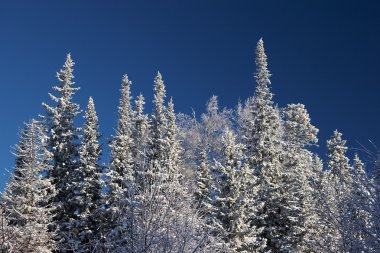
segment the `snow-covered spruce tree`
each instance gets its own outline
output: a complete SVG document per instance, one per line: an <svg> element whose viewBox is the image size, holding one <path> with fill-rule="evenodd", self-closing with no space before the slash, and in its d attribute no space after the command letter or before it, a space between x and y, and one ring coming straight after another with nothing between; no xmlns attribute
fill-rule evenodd
<svg viewBox="0 0 380 253"><path fill-rule="evenodd" d="M102 169L98 162L99 162L102 150L99 141L101 135L98 131L98 116L97 116L93 99L90 96L84 117L85 121L83 128L83 138L79 153L80 163L75 172L76 181L73 184L76 194L76 205L77 209L75 213L76 217L70 221L71 232L66 236L70 239L70 243L75 252L91 252L99 239L98 229L99 223L98 218L102 195L102 186L101 177Z"/></svg>
<svg viewBox="0 0 380 253"><path fill-rule="evenodd" d="M135 102L134 110L133 129L133 133L132 135L133 139L133 143L132 154L134 158L134 173L136 186L138 191L143 187L144 183L144 174L146 166L146 149L148 138L148 133L149 127L148 116L144 112L144 108L145 102L144 98L142 94L140 94Z"/></svg>
<svg viewBox="0 0 380 253"><path fill-rule="evenodd" d="M293 246L297 246L297 250L303 252L316 250L317 236L319 233L317 209L314 197L315 192L311 183L314 180L318 180L318 178L312 178L313 174L312 170L313 160L313 156L311 152L307 150L307 146L314 145L318 142L317 136L318 130L311 124L309 115L303 104L290 104L283 109L284 125L284 148L283 163L285 172L284 177L286 177L288 183L284 187L288 188L288 194L287 198L294 203L292 210L290 210L293 221L293 223L290 227L291 233L287 238Z"/></svg>
<svg viewBox="0 0 380 253"><path fill-rule="evenodd" d="M213 208L213 192L215 191L213 185L213 179L210 172L210 167L207 154L206 148L201 147L199 151L198 161L200 165L197 165L196 178L196 182L194 193L196 206L199 212L205 220L206 224L211 224L211 218L210 216L212 212Z"/></svg>
<svg viewBox="0 0 380 253"><path fill-rule="evenodd" d="M257 248L257 231L249 225L254 205L250 198L248 192L252 190L251 184L253 179L252 172L247 165L242 163L243 159L244 144L236 143L236 137L231 131L227 129L222 137L222 144L223 158L221 162L215 161L214 169L218 174L218 193L214 203L213 218L214 233L222 239L229 252L251 252Z"/></svg>
<svg viewBox="0 0 380 253"><path fill-rule="evenodd" d="M2 197L2 204L5 209L4 213L7 224L3 224L3 229L9 229L11 234L6 235L8 239L9 252L25 252L46 253L51 252L56 248L53 239L55 233L48 228L52 221L53 216L51 212L53 210L46 204L54 192L53 188L49 180L43 177L43 175L49 167L50 153L46 150L45 141L45 136L40 123L33 120L29 123L27 123L21 133L21 139L19 145L16 146L16 161L13 175L7 185L5 192Z"/></svg>
<svg viewBox="0 0 380 253"><path fill-rule="evenodd" d="M324 252L348 252L350 243L350 235L349 222L351 209L349 205L352 198L352 175L351 177L352 168L349 163L349 160L345 154L347 150L346 141L342 139L342 134L335 130L334 133L330 140L327 141L328 157L327 165L329 169L325 171L322 184L324 216L322 218L323 226L325 229L324 233L323 244L325 247Z"/></svg>
<svg viewBox="0 0 380 253"><path fill-rule="evenodd" d="M264 51L263 39L260 39L257 45L256 54L256 74L255 76L257 84L254 98L250 106L250 114L252 118L246 121L245 132L250 134L243 137L246 147L246 157L248 164L257 178L257 182L258 191L257 196L251 196L252 199L257 199L254 204L258 209L256 214L252 218L252 225L257 227L259 232L258 237L258 241L263 249L259 249L260 252L288 252L294 249L293 241L289 240L293 232L291 228L294 224L293 215L294 208L297 208L297 203L293 203L286 197L293 194L287 193L288 188L283 165L281 161L281 156L283 152L283 129L281 119L278 110L274 107L272 99L273 95L270 91L269 87L270 83L270 73L267 67L267 57Z"/></svg>
<svg viewBox="0 0 380 253"><path fill-rule="evenodd" d="M322 186L324 173L323 168L323 162L321 158L317 155L313 153L312 162L310 168L309 184L311 188L311 192L312 206L314 212L314 216L309 217L305 224L311 224L307 236L305 237L303 245L306 244L305 248L307 249L306 252L323 252L325 247L324 240L327 229L326 224L323 219L325 216L325 210L323 206L325 202L323 188ZM310 248L313 250L309 250L309 246L313 246Z"/></svg>
<svg viewBox="0 0 380 253"><path fill-rule="evenodd" d="M106 241L105 248L112 251L119 247L126 247L128 235L128 229L132 229L128 215L129 209L131 207L135 189L134 184L134 178L133 142L133 122L134 112L131 103L131 82L126 74L122 77L121 90L121 96L118 109L119 113L118 126L115 135L110 143L111 157L111 162L107 176L108 177L107 184L108 189L106 205L106 214L107 218L103 233L106 235L107 243Z"/></svg>
<svg viewBox="0 0 380 253"><path fill-rule="evenodd" d="M153 112L151 117L150 130L151 135L149 139L147 154L147 168L145 176L145 180L147 185L152 185L155 181L157 177L165 177L169 171L165 171L166 154L168 142L166 134L167 128L168 126L166 114L166 107L164 104L166 93L164 82L162 79L162 75L158 72L154 82L155 82L154 89L155 93L153 101L154 107Z"/></svg>
<svg viewBox="0 0 380 253"><path fill-rule="evenodd" d="M349 218L349 230L352 232L348 234L350 237L349 252L375 252L379 245L376 239L376 232L374 228L374 220L372 215L373 211L374 198L373 193L374 189L372 187L364 167L364 165L356 153L353 161L352 184L352 197L349 204L350 209Z"/></svg>
<svg viewBox="0 0 380 253"><path fill-rule="evenodd" d="M70 221L76 217L75 213L77 209L76 202L76 197L77 193L72 186L76 183L75 172L79 164L79 145L78 141L79 137L78 133L80 129L74 126L74 119L80 113L79 109L79 105L72 101L74 93L80 89L77 87L73 87L73 69L74 63L69 53L62 68L57 74L57 79L61 84L52 88L59 93L59 97L49 94L51 99L56 103L55 106L50 106L44 103L47 115L43 117L45 122L48 134L48 149L52 154L52 168L47 171L47 175L56 189L56 194L51 203L55 210L54 222L57 230L57 234L56 241L59 242L59 249L62 251L71 249L67 236L70 232Z"/></svg>

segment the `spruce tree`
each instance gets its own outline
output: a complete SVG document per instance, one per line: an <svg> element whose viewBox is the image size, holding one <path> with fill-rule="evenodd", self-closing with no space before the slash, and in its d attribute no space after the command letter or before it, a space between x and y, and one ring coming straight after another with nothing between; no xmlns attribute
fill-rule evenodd
<svg viewBox="0 0 380 253"><path fill-rule="evenodd" d="M199 164L197 167L196 176L195 196L196 206L202 216L205 220L208 225L211 221L210 215L213 208L212 204L213 202L213 179L210 173L210 167L207 154L206 148L201 147L199 151L199 157L198 155Z"/></svg>
<svg viewBox="0 0 380 253"><path fill-rule="evenodd" d="M16 148L16 160L14 172L12 177L8 183L2 198L3 206L6 210L3 214L7 223L6 225L10 231L8 244L9 248L9 252L41 252L45 253L52 252L55 248L55 244L53 240L54 232L49 230L53 218L52 209L48 206L47 201L53 197L54 190L49 180L43 177L43 175L49 167L50 154L46 149L45 140L45 136L40 123L33 120L27 124L21 133L21 139L19 144Z"/></svg>
<svg viewBox="0 0 380 253"><path fill-rule="evenodd" d="M323 185L324 214L323 221L323 225L326 229L324 237L325 252L348 252L350 243L349 236L351 232L349 228L350 207L349 204L352 197L351 193L352 191L352 168L349 163L349 160L346 156L347 147L346 146L346 141L342 139L342 134L335 129L333 136L327 141L328 157L327 165L329 169L324 172Z"/></svg>
<svg viewBox="0 0 380 253"><path fill-rule="evenodd" d="M252 117L247 124L246 131L251 132L251 134L245 138L246 150L246 157L248 164L257 178L258 186L258 198L255 204L258 208L257 214L252 217L253 223L261 233L258 236L262 244L261 247L265 247L264 252L268 251L287 252L291 246L287 238L290 232L288 224L292 223L291 212L292 210L290 204L286 199L287 194L285 186L283 166L280 159L283 146L283 133L282 124L278 110L274 107L272 99L273 95L269 89L271 75L267 67L267 57L264 51L263 39L260 39L257 45L256 54L256 73L255 77L257 85L254 99L250 105L250 114ZM250 197L254 199L255 195Z"/></svg>
<svg viewBox="0 0 380 253"><path fill-rule="evenodd" d="M109 181L108 185L109 189L108 194L109 201L113 203L121 200L128 189L129 183L133 181L133 164L132 151L133 141L132 137L133 125L132 126L133 111L131 105L131 91L130 91L132 83L129 79L127 75L124 75L122 79L121 90L121 96L119 104L119 114L118 125L115 136L113 138L110 144L111 154L111 166L109 174Z"/></svg>
<svg viewBox="0 0 380 253"><path fill-rule="evenodd" d="M148 116L144 112L144 108L145 102L144 98L142 94L140 94L135 102L134 110L133 127L133 135L132 133L133 141L133 146L132 151L134 159L134 174L137 190L142 190L144 183L144 174L146 166L146 151L148 139L149 129L149 125Z"/></svg>
<svg viewBox="0 0 380 253"><path fill-rule="evenodd" d="M133 122L134 112L131 103L131 87L132 83L126 74L122 77L121 90L121 96L118 109L119 113L118 126L115 135L110 143L111 157L111 162L107 176L107 185L108 189L106 205L106 215L105 226L103 229L107 239L105 246L108 250L116 250L120 247L127 247L128 241L131 234L132 225L132 221L129 213L132 207L136 188L135 189L134 167L133 150L134 146L133 141Z"/></svg>
<svg viewBox="0 0 380 253"><path fill-rule="evenodd" d="M287 239L294 247L301 251L308 251L313 250L316 246L316 236L318 228L317 223L318 217L315 209L313 195L314 191L310 181L313 174L312 170L313 156L307 147L316 144L318 140L316 136L319 131L310 122L310 117L304 105L300 104L290 104L283 110L284 122L284 148L283 163L285 168L286 176L288 183L284 186L288 188L288 198L293 204L291 212L293 223L290 228L291 232Z"/></svg>
<svg viewBox="0 0 380 253"><path fill-rule="evenodd" d="M79 165L79 145L78 141L79 137L79 128L75 127L74 122L75 117L80 113L78 104L72 101L75 92L80 89L72 86L76 83L73 80L73 69L74 63L69 53L62 68L57 74L57 78L61 85L52 87L60 96L49 94L51 99L56 103L54 107L43 103L47 114L44 118L49 137L48 142L48 148L52 155L52 168L47 173L48 178L51 180L56 190L56 195L52 201L52 205L55 209L55 215L54 220L57 231L57 236L56 240L60 243L59 250L71 250L72 246L69 241L72 232L70 226L71 220L75 218L77 210L76 199L78 192L75 192L73 187L78 179L75 175Z"/></svg>
<svg viewBox="0 0 380 253"><path fill-rule="evenodd" d="M101 205L102 193L102 182L101 184L102 167L97 163L99 162L102 150L99 140L101 135L98 131L98 116L97 116L93 99L90 96L84 117L85 121L83 128L83 138L79 152L80 164L76 172L77 182L73 186L78 193L76 197L78 210L76 219L72 221L72 225L78 232L73 240L75 240L78 246L76 250L78 252L88 252L93 249L99 238L98 231L98 217Z"/></svg>
<svg viewBox="0 0 380 253"><path fill-rule="evenodd" d="M375 200L373 193L374 191L365 170L364 165L357 154L355 154L352 167L353 167L352 178L352 197L350 200L350 217L348 221L350 226L351 233L349 235L351 238L349 247L350 252L375 252L378 247L378 243L376 239L376 232L374 228L373 205Z"/></svg>
<svg viewBox="0 0 380 253"><path fill-rule="evenodd" d="M252 190L252 173L246 164L243 164L243 155L244 145L236 142L236 137L231 131L227 129L222 137L223 151L223 157L222 162L216 161L215 170L219 174L217 196L215 200L213 213L214 219L213 218L214 233L223 240L230 252L253 252L253 250L258 250L257 232L254 227L249 226L253 208L254 211L254 204L248 192Z"/></svg>

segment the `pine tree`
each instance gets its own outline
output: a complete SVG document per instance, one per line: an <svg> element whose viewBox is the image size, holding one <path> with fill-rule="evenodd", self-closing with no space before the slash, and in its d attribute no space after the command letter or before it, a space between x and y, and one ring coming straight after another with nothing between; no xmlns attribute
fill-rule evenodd
<svg viewBox="0 0 380 253"><path fill-rule="evenodd" d="M57 104L53 107L43 103L47 114L44 118L49 137L48 142L48 148L52 155L52 167L47 173L56 189L56 196L52 201L52 205L55 209L55 216L54 220L57 228L57 236L56 240L60 242L60 250L69 250L71 247L68 236L71 233L69 224L74 217L77 210L76 199L77 192L73 191L76 180L75 172L79 164L79 145L78 141L79 137L78 133L80 129L74 126L74 119L79 113L79 105L72 101L74 93L80 89L73 86L73 69L74 63L71 58L71 54L68 54L62 69L57 74L57 78L61 85L52 88L59 93L59 97L49 94L51 99Z"/></svg>
<svg viewBox="0 0 380 253"><path fill-rule="evenodd" d="M8 183L2 199L5 210L3 214L7 223L6 225L11 233L7 235L10 241L8 242L9 252L41 252L46 253L51 252L56 248L53 240L54 234L49 228L53 217L51 208L47 205L47 201L51 198L54 191L49 179L43 178L43 175L49 167L50 153L46 150L44 133L39 123L33 120L30 123L26 124L24 129L22 130L20 143L16 148L16 160L14 172L12 177Z"/></svg>
<svg viewBox="0 0 380 253"><path fill-rule="evenodd" d="M101 135L98 131L98 116L97 116L93 99L90 97L88 102L87 109L84 116L85 120L83 128L83 139L79 153L80 161L80 165L76 172L77 182L73 186L78 193L76 197L78 210L76 219L72 221L73 230L77 231L77 234L72 239L77 246L76 252L87 252L91 251L99 238L97 233L98 227L98 221L99 209L102 203L102 185L101 181L102 167L97 163L99 162L102 150L99 140Z"/></svg>

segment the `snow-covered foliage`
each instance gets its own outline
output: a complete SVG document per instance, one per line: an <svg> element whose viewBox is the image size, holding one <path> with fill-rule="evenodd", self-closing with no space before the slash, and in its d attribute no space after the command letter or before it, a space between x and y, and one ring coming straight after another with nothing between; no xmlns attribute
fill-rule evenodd
<svg viewBox="0 0 380 253"><path fill-rule="evenodd" d="M98 121L93 98L89 99L82 128L75 127L77 117L80 113L79 105L73 102L73 97L80 88L74 87L73 62L69 53L63 68L56 74L60 85L52 87L59 95L49 94L55 105L42 104L46 111L41 122L31 121L22 132L20 143L16 148L16 160L15 169L2 196L0 206L0 251L12 253L31 252L79 253L83 252L116 253L197 253L326 252L380 252L380 157L371 175L367 175L365 165L356 154L352 164L346 154L348 149L341 133L336 130L327 144L328 155L325 163L312 149L318 147L318 130L311 122L310 116L304 104L289 104L283 109L274 103L264 43L260 38L256 50L255 93L233 109L220 108L217 96L212 96L207 103L205 113L188 115L175 112L174 99L166 99L166 85L159 71L154 80L153 111L146 114L144 95L133 97L131 91L132 83L127 75L122 76L117 126L109 143L110 159L108 165L99 165L102 154Z"/></svg>
<svg viewBox="0 0 380 253"><path fill-rule="evenodd" d="M73 219L77 219L77 196L79 192L75 191L75 187L80 179L75 176L79 166L79 128L75 127L74 120L79 113L79 105L73 102L73 95L80 89L72 86L76 83L72 79L74 78L73 71L74 63L69 53L62 68L57 74L57 78L61 85L52 87L60 96L49 94L56 106L50 106L44 103L43 105L46 110L46 116L43 116L48 134L48 149L52 154L52 168L47 171L47 175L56 189L56 194L51 204L55 211L54 223L57 230L57 236L56 241L60 243L59 249L71 249L72 247L69 242L69 237L71 237L71 223Z"/></svg>
<svg viewBox="0 0 380 253"><path fill-rule="evenodd" d="M27 123L21 133L21 140L15 151L16 158L14 171L12 176L8 183L5 191L2 197L1 221L2 225L1 231L2 235L7 237L7 240L3 239L1 247L7 247L7 250L2 252L40 252L44 253L53 252L55 245L53 241L54 231L50 231L49 227L53 221L52 209L48 204L48 200L54 197L54 190L49 179L43 178L43 175L49 167L50 154L46 149L46 137L39 122L33 120L29 123Z"/></svg>
<svg viewBox="0 0 380 253"><path fill-rule="evenodd" d="M76 204L75 219L70 220L70 232L67 236L70 240L70 244L75 251L76 252L88 252L94 248L99 236L98 231L98 223L97 219L99 214L99 209L101 205L102 189L101 174L103 169L98 164L102 152L100 143L99 142L100 134L98 131L98 120L93 99L90 97L84 117L85 121L83 128L83 137L79 153L80 164L75 171L76 180L73 185L76 197L75 198Z"/></svg>

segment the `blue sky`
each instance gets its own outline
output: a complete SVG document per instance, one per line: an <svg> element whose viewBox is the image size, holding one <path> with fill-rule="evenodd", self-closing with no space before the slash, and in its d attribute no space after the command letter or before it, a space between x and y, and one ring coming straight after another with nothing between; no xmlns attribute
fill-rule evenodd
<svg viewBox="0 0 380 253"><path fill-rule="evenodd" d="M17 142L19 130L23 123L43 112L41 102L49 102L48 93L56 82L55 73L63 64L66 53L71 52L76 65L75 72L77 85L81 87L74 100L84 108L89 96L93 96L99 115L104 141L110 137L116 124L120 82L122 75L127 72L133 82L134 95L143 92L147 99L151 101L153 80L158 69L162 73L166 83L169 96L173 96L177 112L190 113L192 108L199 113L203 111L206 100L213 94L219 96L221 106L234 107L239 99L244 100L254 92L254 51L257 40L263 36L269 60L269 67L272 73L272 90L275 94L275 101L281 106L291 103L303 102L309 110L313 122L320 130L319 136L322 153L326 140L335 128L342 131L350 147L359 147L358 142L369 146L368 139L372 140L380 146L379 128L380 122L380 79L379 75L380 59L380 3L376 1L270 1L206 1L202 0L188 1L101 1L95 0L33 1L1 0L0 5L0 133L0 172L12 169L14 159L9 148ZM4 187L5 179L4 175L0 181L0 188Z"/></svg>

